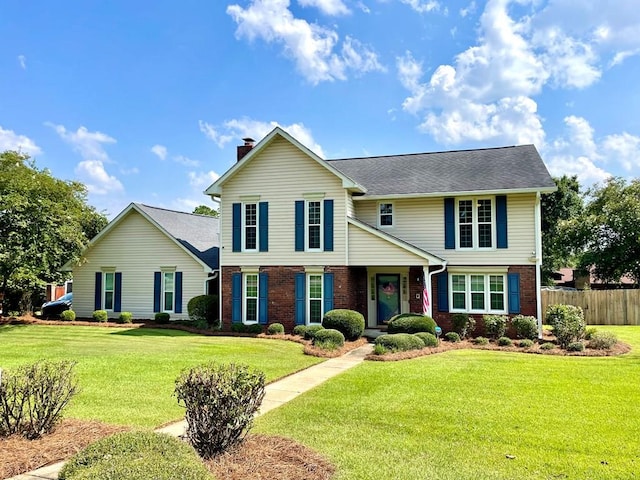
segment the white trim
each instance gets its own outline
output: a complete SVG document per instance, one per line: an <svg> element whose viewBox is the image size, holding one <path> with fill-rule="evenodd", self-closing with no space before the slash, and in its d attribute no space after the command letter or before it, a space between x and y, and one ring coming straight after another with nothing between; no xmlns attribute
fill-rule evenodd
<svg viewBox="0 0 640 480"><path fill-rule="evenodd" d="M239 198L241 202L245 203L257 203L260 201L261 195L257 194L252 194L254 195L240 195Z"/></svg>
<svg viewBox="0 0 640 480"><path fill-rule="evenodd" d="M455 197L455 245L457 251L492 251L496 250L497 234L496 201L496 197L487 196L477 197ZM491 247L479 247L479 226L481 225L478 219L478 211L479 207L478 203L482 200L489 200L491 203ZM462 247L460 239L460 225L471 225L472 237L472 247ZM460 212L459 208L460 202L471 202L471 211L472 215L470 223L460 224Z"/></svg>
<svg viewBox="0 0 640 480"><path fill-rule="evenodd" d="M305 266L304 269L305 269L305 273L315 274L324 273L324 266Z"/></svg>
<svg viewBox="0 0 640 480"><path fill-rule="evenodd" d="M115 300L115 267L102 267L102 290L101 294L102 300L102 305L104 310L110 312L114 312ZM112 275L112 289L107 291L106 286L106 275ZM112 298L111 307L109 308L106 307L106 295L108 291L112 294Z"/></svg>
<svg viewBox="0 0 640 480"><path fill-rule="evenodd" d="M305 213L305 219L304 217L305 225L305 252L320 252L324 251L324 228L325 224L324 211L324 202L319 199L310 200L304 199ZM311 225L309 222L309 204L313 202L319 204L320 216L319 224L315 224ZM312 226L317 226L319 230L319 247L310 248L310 241L311 237L309 233L309 228Z"/></svg>
<svg viewBox="0 0 640 480"><path fill-rule="evenodd" d="M259 317L260 279L259 274L256 270L256 272L242 272L242 322L247 325L255 324L259 322ZM247 297L246 293L247 291L247 279L249 275L256 277L256 297ZM247 320L247 299L252 299L255 298L256 304L256 320Z"/></svg>
<svg viewBox="0 0 640 480"><path fill-rule="evenodd" d="M305 200L309 200L313 201L317 200L321 200L325 198L326 194L325 192L311 192L309 193L303 193L302 196Z"/></svg>
<svg viewBox="0 0 640 480"><path fill-rule="evenodd" d="M161 312L174 313L175 309L176 296L175 292L176 288L176 267L162 268L161 266ZM173 286L172 290L167 290L166 286L165 277L166 274L172 274L172 282ZM166 309L165 307L166 305L165 296L169 291L172 295L171 309Z"/></svg>
<svg viewBox="0 0 640 480"><path fill-rule="evenodd" d="M449 273L456 274L460 273L463 274L469 273L473 274L477 273L490 274L504 274L508 273L509 266L450 266L446 269Z"/></svg>
<svg viewBox="0 0 640 480"><path fill-rule="evenodd" d="M539 188L533 187L532 188L514 189L503 189L480 191L446 191L423 193L416 193L406 194L400 193L380 195L369 195L353 196L353 201L386 200L394 200L420 198L448 197L477 196L505 195L529 193L551 193L556 191L558 187L543 187Z"/></svg>
<svg viewBox="0 0 640 480"><path fill-rule="evenodd" d="M501 314L506 315L508 312L508 279L506 273L469 271L461 272L452 272L449 268L448 284L449 312L454 313L489 314ZM493 276L503 278L502 288L503 304L504 308L499 310L491 309L491 301L490 278ZM472 306L472 294L480 291L472 291L471 276L483 276L483 283L484 309L474 309ZM465 284L465 308L455 308L453 300L454 293L462 293L458 291L454 292L453 287L453 276L464 276Z"/></svg>
<svg viewBox="0 0 640 480"><path fill-rule="evenodd" d="M377 217L378 227L383 229L388 228L393 228L395 225L395 207L394 202L389 201L385 202L380 200L377 204ZM387 224L383 225L381 219L382 221L383 212L382 214L381 210L382 205L391 205L391 213L386 213L383 215L391 217L391 224Z"/></svg>
<svg viewBox="0 0 640 480"><path fill-rule="evenodd" d="M305 325L321 325L322 321L322 315L324 311L324 272L307 272L305 267L306 277L306 295L305 301L306 303L305 308L306 306ZM311 300L320 300L320 306L321 318L319 322L311 322ZM311 290L310 285L312 276L315 277L320 277L320 297L311 299Z"/></svg>
<svg viewBox="0 0 640 480"><path fill-rule="evenodd" d="M538 336L542 340L542 319L543 317L541 295L541 276L542 254L541 214L541 195L537 193L534 208L535 240L536 277L536 304L537 312Z"/></svg>
<svg viewBox="0 0 640 480"><path fill-rule="evenodd" d="M244 201L241 205L241 252L254 253L259 251L259 202L250 202L244 203ZM246 249L246 229L250 227L251 228L255 228L255 248L251 249ZM255 205L255 225L246 226L246 207L249 205Z"/></svg>

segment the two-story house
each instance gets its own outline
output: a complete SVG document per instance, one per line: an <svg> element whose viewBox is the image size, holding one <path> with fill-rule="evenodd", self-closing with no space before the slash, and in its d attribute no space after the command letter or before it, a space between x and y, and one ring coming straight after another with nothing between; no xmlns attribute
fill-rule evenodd
<svg viewBox="0 0 640 480"><path fill-rule="evenodd" d="M226 329L231 322L256 323L282 322L289 331L297 324L320 324L324 312L337 307L359 310L365 317L368 328L375 328L399 312L426 312L448 329L451 313L534 315L540 320L540 284L541 240L540 195L555 190L555 184L533 145L473 150L331 160L323 160L279 127L254 146L250 140L238 148L238 161L204 192L220 200L221 241L221 318Z"/></svg>

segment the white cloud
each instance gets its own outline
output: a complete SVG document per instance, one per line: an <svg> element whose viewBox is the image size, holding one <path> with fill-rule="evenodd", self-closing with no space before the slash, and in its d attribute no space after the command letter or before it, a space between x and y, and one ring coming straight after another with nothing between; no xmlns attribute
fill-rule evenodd
<svg viewBox="0 0 640 480"><path fill-rule="evenodd" d="M220 176L219 174L212 170L206 172L193 172L195 171L188 172L189 183L192 188L198 190L200 194L201 192L215 182Z"/></svg>
<svg viewBox="0 0 640 480"><path fill-rule="evenodd" d="M199 124L200 131L206 135L210 139L214 141L220 148L224 148L225 145L232 140L233 140L233 136L220 134L213 125L210 124L201 120L200 119Z"/></svg>
<svg viewBox="0 0 640 480"><path fill-rule="evenodd" d="M13 150L17 151L33 156L40 154L42 151L33 140L24 135L16 134L13 130L3 129L0 125L0 151Z"/></svg>
<svg viewBox="0 0 640 480"><path fill-rule="evenodd" d="M20 67L24 70L28 69L27 68L26 62L26 58L24 55L20 55L18 56L18 60Z"/></svg>
<svg viewBox="0 0 640 480"><path fill-rule="evenodd" d="M639 49L620 51L615 54L613 59L609 62L609 68L617 65L621 65L626 59L636 55L640 55L640 47Z"/></svg>
<svg viewBox="0 0 640 480"><path fill-rule="evenodd" d="M466 7L465 8L461 8L459 11L460 16L465 17L471 14L475 13L477 7L476 4L475 0L472 0L470 4Z"/></svg>
<svg viewBox="0 0 640 480"><path fill-rule="evenodd" d="M622 134L615 134L605 137L602 143L603 155L607 158L613 158L616 162L620 163L625 170L631 171L640 167L640 137L623 132Z"/></svg>
<svg viewBox="0 0 640 480"><path fill-rule="evenodd" d="M299 4L304 7L316 7L325 14L330 16L345 15L350 13L350 11L347 7L342 0L298 0Z"/></svg>
<svg viewBox="0 0 640 480"><path fill-rule="evenodd" d="M250 41L260 39L268 43L282 44L285 55L293 59L299 72L313 85L324 81L346 80L348 71L361 74L371 71L384 71L384 67L380 64L376 52L348 36L339 48L339 36L336 30L295 17L289 8L291 0L252 0L247 9L237 5L227 6L227 12L238 25L236 32L236 38L245 38Z"/></svg>
<svg viewBox="0 0 640 480"><path fill-rule="evenodd" d="M116 143L116 140L108 135L98 131L94 132L90 132L86 127L82 126L75 132L67 131L65 127L61 125L57 125L47 122L46 124L55 130L61 138L71 145L85 159L99 160L105 162L110 161L108 155L104 149L103 145L106 144Z"/></svg>
<svg viewBox="0 0 640 480"><path fill-rule="evenodd" d="M183 155L178 155L173 157L173 159L175 162L188 167L196 167L200 165L200 163L198 160L194 160L187 157Z"/></svg>
<svg viewBox="0 0 640 480"><path fill-rule="evenodd" d="M75 169L75 173L86 186L90 193L98 195L104 195L117 192L122 192L124 189L120 181L115 177L106 172L103 162L99 160L84 160L79 163Z"/></svg>
<svg viewBox="0 0 640 480"><path fill-rule="evenodd" d="M161 160L165 160L168 152L166 147L162 145L157 144L152 147L151 147L150 151L154 154Z"/></svg>
<svg viewBox="0 0 640 480"><path fill-rule="evenodd" d="M440 6L440 2L433 0L400 0L401 3L409 5L414 11L421 13L427 13L439 10Z"/></svg>

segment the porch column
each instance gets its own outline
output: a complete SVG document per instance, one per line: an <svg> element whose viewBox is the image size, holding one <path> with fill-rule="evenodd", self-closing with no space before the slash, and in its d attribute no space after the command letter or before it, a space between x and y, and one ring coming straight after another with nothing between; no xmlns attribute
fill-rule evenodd
<svg viewBox="0 0 640 480"><path fill-rule="evenodd" d="M432 294L431 279L429 275L429 266L423 266L423 290L422 288L423 313L431 317L432 317L432 309L433 301ZM427 302L425 306L425 294ZM426 305L426 311L425 307Z"/></svg>

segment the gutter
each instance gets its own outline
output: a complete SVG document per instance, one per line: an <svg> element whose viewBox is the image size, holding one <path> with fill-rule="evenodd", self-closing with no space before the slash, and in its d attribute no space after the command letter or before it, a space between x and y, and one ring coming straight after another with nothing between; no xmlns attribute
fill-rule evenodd
<svg viewBox="0 0 640 480"><path fill-rule="evenodd" d="M435 270L431 272L427 271L428 267L423 267L423 272L424 278L428 278L427 285L427 289L428 293L432 300L429 302L428 315L433 318L433 307L432 282L432 276L443 272L447 267L447 262L445 259L440 269Z"/></svg>
<svg viewBox="0 0 640 480"><path fill-rule="evenodd" d="M539 191L536 195L534 210L535 233L535 253L536 277L535 275L536 283L536 303L538 330L538 338L542 340L542 314L541 289L541 275L542 253L541 221L541 195Z"/></svg>

